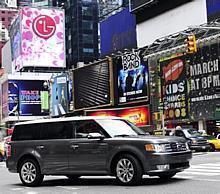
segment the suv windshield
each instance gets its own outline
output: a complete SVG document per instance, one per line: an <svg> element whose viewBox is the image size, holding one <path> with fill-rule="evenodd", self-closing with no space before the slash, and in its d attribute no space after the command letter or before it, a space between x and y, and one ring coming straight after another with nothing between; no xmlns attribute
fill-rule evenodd
<svg viewBox="0 0 220 194"><path fill-rule="evenodd" d="M105 130L111 137L122 136L130 136L145 135L144 131L137 127L133 124L129 122L124 120L112 119L113 120L97 120L97 121Z"/></svg>
<svg viewBox="0 0 220 194"><path fill-rule="evenodd" d="M186 135L185 133L186 137L198 136L201 136L201 134L195 129L188 129L184 131L186 131Z"/></svg>

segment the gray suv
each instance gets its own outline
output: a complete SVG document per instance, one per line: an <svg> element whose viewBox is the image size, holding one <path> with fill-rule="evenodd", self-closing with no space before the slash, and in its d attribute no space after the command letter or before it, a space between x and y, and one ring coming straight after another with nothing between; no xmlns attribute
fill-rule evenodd
<svg viewBox="0 0 220 194"><path fill-rule="evenodd" d="M177 173L189 167L189 161L192 156L192 154L185 139L178 137L159 137L147 135L139 128L127 121L116 117L71 117L67 118L59 118L38 120L19 123L15 125L10 144L7 149L7 167L10 172L19 173L21 181L25 186L38 186L43 180L44 175L64 175L73 180L78 178L83 175L114 175L119 183L125 185L134 185L139 183L143 175L158 176L164 179L169 179Z"/></svg>

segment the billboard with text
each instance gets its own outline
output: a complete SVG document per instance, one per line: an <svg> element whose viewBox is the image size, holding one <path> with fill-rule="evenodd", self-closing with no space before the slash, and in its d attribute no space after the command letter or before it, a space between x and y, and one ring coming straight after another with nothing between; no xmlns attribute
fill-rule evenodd
<svg viewBox="0 0 220 194"><path fill-rule="evenodd" d="M86 115L91 116L114 116L121 117L131 122L140 127L143 126L149 125L150 123L150 114L148 106L137 106L139 107L120 108L96 110L90 110L86 111Z"/></svg>
<svg viewBox="0 0 220 194"><path fill-rule="evenodd" d="M15 115L24 116L38 116L49 115L49 105L48 92L48 88L45 88L44 84L45 80L9 80L8 83L8 98L9 112L9 116L17 116Z"/></svg>
<svg viewBox="0 0 220 194"><path fill-rule="evenodd" d="M122 55L115 58L114 57L113 63L115 68L118 68L115 70L117 74L116 79L117 77L116 85L118 97L118 102L119 104L136 102L139 101L148 101L149 99L148 94L149 96L149 73L148 69L147 62L144 62L142 57L141 56L140 51L134 51L130 52L127 52Z"/></svg>

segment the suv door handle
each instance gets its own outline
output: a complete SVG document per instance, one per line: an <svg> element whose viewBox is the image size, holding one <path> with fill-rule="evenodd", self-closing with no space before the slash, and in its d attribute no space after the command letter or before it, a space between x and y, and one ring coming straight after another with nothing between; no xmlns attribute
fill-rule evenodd
<svg viewBox="0 0 220 194"><path fill-rule="evenodd" d="M71 145L70 148L75 149L76 149L80 146L78 145Z"/></svg>
<svg viewBox="0 0 220 194"><path fill-rule="evenodd" d="M44 149L44 146L42 145L38 146L35 147L38 149Z"/></svg>

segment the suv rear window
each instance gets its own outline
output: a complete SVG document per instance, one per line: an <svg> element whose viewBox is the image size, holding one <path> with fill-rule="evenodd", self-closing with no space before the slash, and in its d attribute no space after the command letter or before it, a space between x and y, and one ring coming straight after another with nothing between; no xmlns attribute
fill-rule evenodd
<svg viewBox="0 0 220 194"><path fill-rule="evenodd" d="M52 122L50 123L39 123L31 124L19 125L15 126L12 136L12 141L32 140L39 140L58 139L62 139L71 138L71 133L73 129L73 122Z"/></svg>
<svg viewBox="0 0 220 194"><path fill-rule="evenodd" d="M40 135L40 125L36 124L31 124L27 125L19 125L15 126L12 136L11 140L13 141L30 140L35 140L39 139Z"/></svg>

